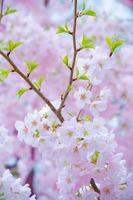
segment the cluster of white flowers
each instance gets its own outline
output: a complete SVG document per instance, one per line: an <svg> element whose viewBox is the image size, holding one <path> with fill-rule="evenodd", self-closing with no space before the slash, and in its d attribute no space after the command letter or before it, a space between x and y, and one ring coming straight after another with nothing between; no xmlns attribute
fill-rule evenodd
<svg viewBox="0 0 133 200"><path fill-rule="evenodd" d="M106 87L101 90L99 95L95 96L91 94L93 93L88 89L82 88L84 87L79 87L79 88L74 94L74 98L75 96L77 106L79 109L83 109L87 107L85 106L90 106L90 112L91 112L93 116L96 116L100 114L98 113L105 111L107 106L108 100L111 95L111 91L108 89Z"/></svg>
<svg viewBox="0 0 133 200"><path fill-rule="evenodd" d="M20 179L15 179L12 175L9 170L6 170L0 177L0 199L3 200L35 200L35 196L32 196L31 198L31 193L30 188L26 185L22 186L21 183Z"/></svg>
<svg viewBox="0 0 133 200"><path fill-rule="evenodd" d="M100 196L102 200L109 200L112 196L121 200L124 200L122 194L124 195L127 190L128 182L128 176L122 154L116 153L116 149L117 145L114 138L114 133L110 131L105 127L105 123L104 119L100 117L96 117L91 119L86 118L79 121L74 117L64 121L63 124L57 122L49 120L53 118L49 114L48 110L45 106L41 111L36 111L32 114L28 114L23 122L17 122L16 127L18 131L18 137L25 142L33 146L36 146L45 157L46 158L55 162L58 170L57 183L59 190L59 199L64 200L70 199L75 200L80 197L85 200L88 198L93 199ZM100 93L101 99L106 99L108 95L108 90L103 89ZM97 193L91 184L92 177L99 189L100 193Z"/></svg>
<svg viewBox="0 0 133 200"><path fill-rule="evenodd" d="M109 58L108 54L104 52L102 48L98 47L95 47L97 48L91 50L90 53L89 58L79 58L77 62L77 66L81 75L86 75L88 77L89 81L92 85L99 85L102 81L107 70L111 68L111 67L108 63Z"/></svg>
<svg viewBox="0 0 133 200"><path fill-rule="evenodd" d="M47 105L46 107L44 107L38 112L39 111L35 111L32 113L28 113L26 117L24 118L24 122L20 121L17 121L15 126L18 131L18 139L19 137L20 141L24 141L25 143L33 146L34 147L38 147L40 150L41 151L45 153L44 149L45 150L51 149L51 145L53 145L53 142L56 142L54 133L55 133L60 124L58 120L55 117L55 116L49 108Z"/></svg>

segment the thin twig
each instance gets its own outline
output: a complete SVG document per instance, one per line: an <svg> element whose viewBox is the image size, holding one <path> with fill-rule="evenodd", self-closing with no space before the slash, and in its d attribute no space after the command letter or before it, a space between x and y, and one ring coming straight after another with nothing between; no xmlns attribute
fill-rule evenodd
<svg viewBox="0 0 133 200"><path fill-rule="evenodd" d="M95 182L96 181L92 178L91 177L90 183L95 192L99 194L101 193ZM100 197L99 196L99 198L100 198Z"/></svg>
<svg viewBox="0 0 133 200"><path fill-rule="evenodd" d="M12 67L15 72L21 76L30 87L37 95L38 93L38 95L50 108L55 114L58 118L60 121L61 122L65 121L64 120L63 116L58 111L46 96L44 96L42 92L35 87L35 86L25 74L18 68L8 55L7 56L4 52L0 51L0 55L2 55L8 62Z"/></svg>
<svg viewBox="0 0 133 200"><path fill-rule="evenodd" d="M77 18L77 0L74 0L74 19L73 30L72 34L73 42L73 58L72 65L70 73L70 76L67 88L65 92L61 103L59 109L60 114L64 106L66 100L69 94L71 86L72 86L73 82L73 78L75 65L76 61L77 53L76 38L76 34Z"/></svg>
<svg viewBox="0 0 133 200"><path fill-rule="evenodd" d="M80 119L80 117L82 110L83 109L81 109L78 114L76 119L78 123L79 122L83 120Z"/></svg>

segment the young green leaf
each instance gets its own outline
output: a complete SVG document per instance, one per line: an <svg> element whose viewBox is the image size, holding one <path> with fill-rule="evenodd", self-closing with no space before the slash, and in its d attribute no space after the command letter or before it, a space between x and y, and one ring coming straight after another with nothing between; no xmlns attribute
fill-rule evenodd
<svg viewBox="0 0 133 200"><path fill-rule="evenodd" d="M110 53L110 57L112 55L117 48L124 44L124 41L122 40L112 39L108 37L106 37L106 42L109 47L111 52Z"/></svg>
<svg viewBox="0 0 133 200"><path fill-rule="evenodd" d="M83 75L79 76L79 79L82 80L89 80L87 75L85 74L81 74Z"/></svg>
<svg viewBox="0 0 133 200"><path fill-rule="evenodd" d="M93 155L91 157L91 164L92 162L95 166L97 162L99 157L99 152L97 151L95 151Z"/></svg>
<svg viewBox="0 0 133 200"><path fill-rule="evenodd" d="M58 26L57 30L57 34L64 33L69 33L68 22L67 24L66 22L64 27L62 26Z"/></svg>
<svg viewBox="0 0 133 200"><path fill-rule="evenodd" d="M92 38L88 38L84 35L83 34L82 42L80 46L82 47L80 48L94 48L94 39Z"/></svg>
<svg viewBox="0 0 133 200"><path fill-rule="evenodd" d="M27 61L25 62L28 69L28 73L30 73L36 69L39 65L39 64L34 61Z"/></svg>
<svg viewBox="0 0 133 200"><path fill-rule="evenodd" d="M86 73L85 73L81 75L79 70L80 69L76 68L76 78L79 80L89 80L89 79Z"/></svg>
<svg viewBox="0 0 133 200"><path fill-rule="evenodd" d="M30 89L25 88L21 88L21 89L17 91L18 98L19 97L21 97L24 93L28 91Z"/></svg>
<svg viewBox="0 0 133 200"><path fill-rule="evenodd" d="M94 16L96 16L96 12L90 9L85 9L87 10L83 10L80 14L80 16L87 15L96 17Z"/></svg>
<svg viewBox="0 0 133 200"><path fill-rule="evenodd" d="M38 89L40 90L45 79L44 77L40 77L38 80L38 82L37 80L34 84L37 88Z"/></svg>
<svg viewBox="0 0 133 200"><path fill-rule="evenodd" d="M65 33L66 32L64 28L65 27L59 26L58 25L57 34L61 33Z"/></svg>
<svg viewBox="0 0 133 200"><path fill-rule="evenodd" d="M4 78L7 78L9 74L11 71L11 69L5 70L4 68L0 68L0 76Z"/></svg>
<svg viewBox="0 0 133 200"><path fill-rule="evenodd" d="M114 53L115 49L119 47L124 44L124 41L122 40L116 40L113 44L113 48L112 48Z"/></svg>
<svg viewBox="0 0 133 200"><path fill-rule="evenodd" d="M8 44L9 44L10 52L13 51L13 50L23 44L21 43L23 42L16 41L18 42L15 42L11 40L10 40Z"/></svg>
<svg viewBox="0 0 133 200"><path fill-rule="evenodd" d="M13 9L9 6L7 6L5 11L3 15L7 15L17 12L17 10L15 9Z"/></svg>
<svg viewBox="0 0 133 200"><path fill-rule="evenodd" d="M9 42L8 40L8 45L5 47L3 47L3 51L4 50L11 53L12 51L21 45L22 45L22 42L16 41L18 42L15 42L11 40Z"/></svg>
<svg viewBox="0 0 133 200"><path fill-rule="evenodd" d="M63 63L68 67L69 67L69 60L68 55L65 55L63 59Z"/></svg>
<svg viewBox="0 0 133 200"><path fill-rule="evenodd" d="M66 21L65 25L65 29L68 33L69 32L68 23Z"/></svg>
<svg viewBox="0 0 133 200"><path fill-rule="evenodd" d="M106 38L106 42L109 47L112 48L112 46L113 42L111 38L107 37Z"/></svg>

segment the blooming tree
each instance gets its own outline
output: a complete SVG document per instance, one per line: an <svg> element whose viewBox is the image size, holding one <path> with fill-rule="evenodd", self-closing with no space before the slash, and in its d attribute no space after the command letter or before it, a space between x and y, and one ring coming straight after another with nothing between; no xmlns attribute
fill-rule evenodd
<svg viewBox="0 0 133 200"><path fill-rule="evenodd" d="M68 25L67 21L64 26L58 26L57 34L63 34L72 39L72 46L67 53L64 54L62 61L64 65L69 72L68 79L65 90L52 102L42 89L42 84L45 83L45 79L42 75L35 80L33 73L38 69L39 65L36 61L32 60L25 61L25 65L26 69L21 68L16 63L13 56L14 52L23 44L19 41L10 40L5 43L1 43L0 53L2 62L6 62L7 68L0 68L1 81L2 80L13 74L17 74L27 84L16 92L20 98L29 91L37 94L44 104L40 110L35 110L27 114L23 121L17 121L15 125L17 132L17 137L23 145L29 145L31 150L32 158L31 167L37 159L44 167L44 175L41 180L45 187L45 192L43 187L40 195L34 196L27 185L23 186L20 180L14 178L6 167L6 157L2 157L0 193L0 198L12 200L17 199L27 199L31 200L36 199L45 199L76 200L80 199L101 200L111 200L115 199L122 200L131 200L133 196L131 188L132 182L132 176L128 171L126 167L126 162L123 157L123 154L119 152L118 146L115 138L115 134L112 129L108 127L107 119L102 115L106 111L108 103L112 97L112 92L104 84L105 77L109 76L112 69L111 62L117 48L123 44L123 40L115 38L106 37L106 42L108 49L96 45L95 36L89 37L85 34L78 31L78 21L85 17L96 17L97 15L95 11L89 8L83 3L81 10L78 10L78 0L73 0L73 20ZM10 137L5 129L1 127L0 135L2 139L0 146L0 150L8 157L13 154L13 146L18 146L15 142L15 136ZM8 6L5 11L1 10L1 21L7 15L17 11ZM26 182L33 182L33 170L31 170ZM25 169L19 157L19 163L23 169ZM6 146L8 146L7 152L5 152Z"/></svg>

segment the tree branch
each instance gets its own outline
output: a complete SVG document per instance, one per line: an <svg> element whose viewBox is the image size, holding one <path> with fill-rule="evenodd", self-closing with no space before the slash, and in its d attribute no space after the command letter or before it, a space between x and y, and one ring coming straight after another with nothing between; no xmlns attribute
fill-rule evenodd
<svg viewBox="0 0 133 200"><path fill-rule="evenodd" d="M100 195L101 193L95 182L96 181L92 178L91 177L90 183L94 191ZM98 200L100 200L100 196L99 195Z"/></svg>
<svg viewBox="0 0 133 200"><path fill-rule="evenodd" d="M64 95L62 99L62 101L59 108L59 110L60 114L64 106L66 100L69 94L70 90L69 90L71 87L73 83L73 78L75 65L76 61L77 54L78 50L77 52L76 41L76 33L77 19L78 15L77 17L77 0L74 0L74 17L73 30L72 34L73 44L73 58L72 65L70 73L70 76L67 88Z"/></svg>
<svg viewBox="0 0 133 200"><path fill-rule="evenodd" d="M56 109L54 106L46 96L44 96L42 92L36 88L36 86L30 81L29 77L24 74L15 64L11 59L10 56L10 52L7 54L6 54L2 51L0 51L0 55L2 55L8 62L12 67L14 72L15 72L21 76L34 92L46 103L55 114L60 121L61 122L65 121L64 120L63 116L62 116L61 112L65 105L65 102L68 96L74 80L73 75L74 77L74 71L76 60L77 55L78 51L76 44L76 34L77 18L78 18L77 11L77 1L79 0L74 0L74 17L73 30L71 34L72 35L73 43L73 55L72 64L70 72L70 76L67 88L62 98L61 105L60 103L59 109Z"/></svg>
<svg viewBox="0 0 133 200"><path fill-rule="evenodd" d="M58 111L46 96L44 96L42 92L35 87L35 86L25 74L18 68L8 55L7 56L4 52L0 51L0 56L1 54L3 58L4 57L12 67L14 71L15 72L21 76L30 87L42 100L46 103L55 114L60 121L61 122L65 121L64 120L63 116Z"/></svg>

